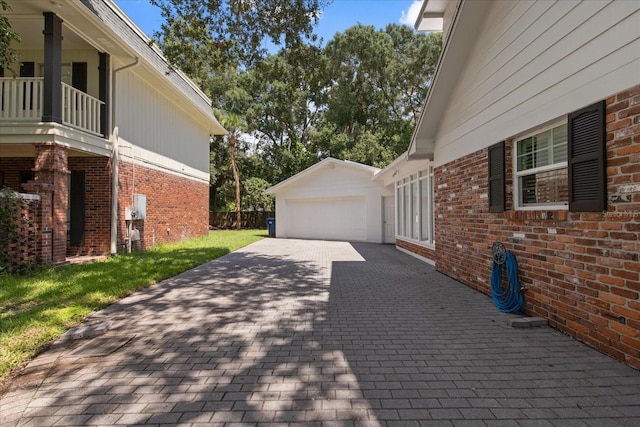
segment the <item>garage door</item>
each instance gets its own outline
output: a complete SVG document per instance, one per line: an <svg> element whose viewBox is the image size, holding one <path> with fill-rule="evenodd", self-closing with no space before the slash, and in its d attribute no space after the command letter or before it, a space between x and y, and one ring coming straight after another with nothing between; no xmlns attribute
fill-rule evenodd
<svg viewBox="0 0 640 427"><path fill-rule="evenodd" d="M366 241L366 213L364 197L349 197L345 198L299 199L287 201L288 236L292 238L320 239L333 240Z"/></svg>

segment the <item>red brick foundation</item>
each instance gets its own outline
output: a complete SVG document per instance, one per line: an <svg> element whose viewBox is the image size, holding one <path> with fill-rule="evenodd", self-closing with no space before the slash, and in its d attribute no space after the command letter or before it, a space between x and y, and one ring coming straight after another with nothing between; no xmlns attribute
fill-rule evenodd
<svg viewBox="0 0 640 427"><path fill-rule="evenodd" d="M209 203L209 184L200 182L121 161L119 168L119 183L118 212L119 218L118 245L122 248L125 244L126 231L125 216L125 208L133 206L134 194L141 194L146 196L146 220L133 220L133 224L140 232L141 241L134 243L134 248L147 249L162 243L177 242L207 234L209 229L208 207Z"/></svg>
<svg viewBox="0 0 640 427"><path fill-rule="evenodd" d="M435 250L424 246L420 245L404 240L400 239L396 239L396 247L401 248L418 255L424 258L431 260L435 260L437 255Z"/></svg>
<svg viewBox="0 0 640 427"><path fill-rule="evenodd" d="M39 230L49 236L48 254L39 254L39 262L50 263L62 263L67 256L84 255L101 255L110 253L111 233L111 189L112 175L110 158L101 157L67 157L63 147L45 144L37 147L38 158L0 158L0 168L3 172L4 184L18 192L41 193L41 188L30 184L53 182L42 205L49 210L44 214L51 224ZM121 161L119 167L118 228L117 250L122 252L126 246L125 208L133 206L133 194L142 194L147 196L147 216L145 220L137 220L132 223L140 232L141 240L133 244L133 249L147 249L162 243L176 242L207 234L209 229L209 184ZM66 230L68 194L67 179L69 171L85 171L85 230L82 246L67 246ZM21 174L35 170L36 180L28 185L21 185Z"/></svg>
<svg viewBox="0 0 640 427"><path fill-rule="evenodd" d="M488 213L487 149L477 152L435 169L436 237L437 252L435 258L437 270L489 295L492 263L490 246L495 241L500 241L517 256L521 283L529 288L524 292L527 314L546 317L552 326L640 370L640 85L607 99L607 137L608 211L603 213L575 213L563 211L514 211L512 200L508 196L506 213ZM507 140L507 195L512 191L511 157L512 144ZM422 250L399 241L399 246L423 255Z"/></svg>

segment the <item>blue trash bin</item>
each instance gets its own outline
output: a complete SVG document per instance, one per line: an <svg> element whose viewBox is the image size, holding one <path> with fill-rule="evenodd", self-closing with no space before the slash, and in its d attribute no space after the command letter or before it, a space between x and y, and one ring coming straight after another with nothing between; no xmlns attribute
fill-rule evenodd
<svg viewBox="0 0 640 427"><path fill-rule="evenodd" d="M267 226L268 230L268 236L272 238L274 238L276 237L275 230L276 222L275 218L267 218L266 221Z"/></svg>

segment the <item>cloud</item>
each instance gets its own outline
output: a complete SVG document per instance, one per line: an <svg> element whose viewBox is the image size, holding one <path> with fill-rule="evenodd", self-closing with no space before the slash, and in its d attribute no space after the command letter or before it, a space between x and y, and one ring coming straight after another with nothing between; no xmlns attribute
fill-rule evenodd
<svg viewBox="0 0 640 427"><path fill-rule="evenodd" d="M403 11L401 12L401 16L399 20L400 23L413 27L415 23L420 12L421 7L423 2L422 0L417 0L412 3L407 12Z"/></svg>

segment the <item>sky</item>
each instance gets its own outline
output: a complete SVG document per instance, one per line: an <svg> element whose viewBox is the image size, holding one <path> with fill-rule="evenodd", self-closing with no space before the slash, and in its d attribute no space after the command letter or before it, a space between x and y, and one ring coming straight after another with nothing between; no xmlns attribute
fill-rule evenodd
<svg viewBox="0 0 640 427"><path fill-rule="evenodd" d="M372 25L380 30L390 23L405 24L413 27L423 0L335 0L323 10L322 16L316 28L316 33L327 42L332 38L336 32L342 32L348 28L359 23L365 25ZM148 0L114 0L118 5L148 36L152 36L154 32L159 29L162 22L159 9L151 5Z"/></svg>

